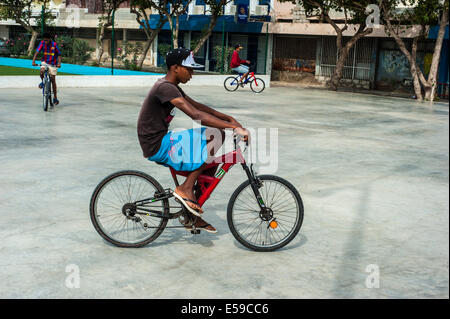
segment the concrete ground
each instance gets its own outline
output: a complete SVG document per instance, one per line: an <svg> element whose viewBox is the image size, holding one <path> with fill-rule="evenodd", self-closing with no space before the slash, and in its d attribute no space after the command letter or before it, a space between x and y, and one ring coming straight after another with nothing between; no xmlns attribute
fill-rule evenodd
<svg viewBox="0 0 450 319"><path fill-rule="evenodd" d="M142 249L123 249L108 244L94 230L89 217L89 200L96 185L111 172L126 169L141 170L155 177L166 187L173 187L168 170L143 159L136 135L136 119L147 90L142 88L62 89L59 95L61 103L53 112L42 112L39 89L0 89L0 293L0 298L449 298L449 105L437 103L431 106L410 100L297 88L271 88L259 96L247 90L229 93L218 87L185 87L185 91L191 96L233 116L246 126L254 128L278 128L278 169L275 174L286 178L297 187L304 201L305 217L299 235L283 249L270 253L257 253L244 248L233 237L226 222L226 207L232 192L246 178L241 168L235 167L205 205L205 219L219 229L216 235L204 233L194 236L183 230L167 228L156 241ZM171 127L192 128L191 121L179 111Z"/></svg>

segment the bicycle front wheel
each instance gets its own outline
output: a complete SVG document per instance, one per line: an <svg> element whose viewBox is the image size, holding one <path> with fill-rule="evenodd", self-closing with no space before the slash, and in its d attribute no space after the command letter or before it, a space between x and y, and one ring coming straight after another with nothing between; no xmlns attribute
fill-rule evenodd
<svg viewBox="0 0 450 319"><path fill-rule="evenodd" d="M262 183L259 192L267 209L261 210L249 181L247 181L240 185L232 195L227 208L227 220L231 231L233 235L240 243L246 247L256 251L272 251L280 248L286 245L295 238L301 227L303 220L304 207L300 195L293 185L280 177L269 175L258 176Z"/></svg>
<svg viewBox="0 0 450 319"><path fill-rule="evenodd" d="M261 93L265 88L265 82L260 78L256 78L250 83L250 87L253 92L257 93Z"/></svg>
<svg viewBox="0 0 450 319"><path fill-rule="evenodd" d="M44 111L46 111L48 110L49 102L50 104L51 95L50 80L49 82L48 80L44 82L44 86L43 101L43 107Z"/></svg>
<svg viewBox="0 0 450 319"><path fill-rule="evenodd" d="M225 89L231 92L235 91L238 89L239 85L239 78L237 77L230 76L225 79L224 84Z"/></svg>
<svg viewBox="0 0 450 319"><path fill-rule="evenodd" d="M135 248L144 246L155 240L163 231L167 223L168 218L152 217L144 211L140 210L134 203L143 199L154 197L155 193L163 193L164 189L157 181L150 176L144 173L136 171L122 171L113 174L105 178L96 188L91 198L90 207L90 217L95 229L104 239L113 244L120 247L133 247ZM168 198L150 203L144 207L159 211L167 215L170 211Z"/></svg>

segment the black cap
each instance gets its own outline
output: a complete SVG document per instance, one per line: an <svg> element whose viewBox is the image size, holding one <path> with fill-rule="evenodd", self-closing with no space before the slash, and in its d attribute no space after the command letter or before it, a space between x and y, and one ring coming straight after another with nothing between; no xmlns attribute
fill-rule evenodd
<svg viewBox="0 0 450 319"><path fill-rule="evenodd" d="M191 51L185 48L180 47L180 48L170 50L167 54L166 57L166 64L169 69L172 65L179 65L192 68L201 68L205 66L196 63L194 59L194 57Z"/></svg>
<svg viewBox="0 0 450 319"><path fill-rule="evenodd" d="M235 49L239 48L239 47L243 48L243 46L242 45L238 43L238 44L235 45Z"/></svg>

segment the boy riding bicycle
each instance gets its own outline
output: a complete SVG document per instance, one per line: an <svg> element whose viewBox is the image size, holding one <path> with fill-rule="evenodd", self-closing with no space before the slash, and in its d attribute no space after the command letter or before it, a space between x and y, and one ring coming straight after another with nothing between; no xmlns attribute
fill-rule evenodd
<svg viewBox="0 0 450 319"><path fill-rule="evenodd" d="M48 33L43 34L43 39L38 46L35 54L32 61L32 66L38 66L35 62L37 56L39 52L43 51L43 56L41 60L41 65L40 74L41 82L38 87L42 89L43 85L42 81L44 77L45 68L47 65L54 95L53 103L58 106L59 102L57 98L57 89L56 80L57 68L61 68L61 53L57 44L55 41L52 41L51 35Z"/></svg>
<svg viewBox="0 0 450 319"><path fill-rule="evenodd" d="M250 72L249 68L248 66L243 64L243 63L250 64L250 60L241 60L239 56L239 52L243 47L239 44L235 44L235 49L232 55L232 58L230 62L230 68L234 71L238 73L242 73L243 75L240 80L240 83L242 87L247 79Z"/></svg>
<svg viewBox="0 0 450 319"><path fill-rule="evenodd" d="M137 127L138 136L144 157L165 166L169 166L178 171L190 171L184 183L176 187L173 194L177 199L188 211L197 216L202 216L203 210L196 201L200 193L194 193L194 185L200 173L213 176L215 171L204 171L204 164L210 162L223 143L225 129L233 129L235 133L241 136L246 140L248 136L247 130L232 117L217 111L190 98L178 85L186 83L192 78L194 68L204 67L194 62L192 51L182 48L177 48L167 53L166 60L168 71L165 77L158 80L152 88L143 103L139 116ZM167 131L177 107L195 121L199 121L208 128L202 127L179 132ZM216 229L201 218L197 218L195 225L196 228L205 230L211 233L215 233Z"/></svg>

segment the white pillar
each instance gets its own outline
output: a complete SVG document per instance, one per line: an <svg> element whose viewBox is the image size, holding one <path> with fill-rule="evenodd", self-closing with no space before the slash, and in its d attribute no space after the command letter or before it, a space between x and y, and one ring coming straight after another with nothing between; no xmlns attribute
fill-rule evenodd
<svg viewBox="0 0 450 319"><path fill-rule="evenodd" d="M158 36L157 34L152 44L151 57L152 64L156 67L157 65L158 51L157 53L158 45Z"/></svg>
<svg viewBox="0 0 450 319"><path fill-rule="evenodd" d="M266 65L266 74L271 76L273 57L273 50L274 36L273 34L269 34L268 37L268 42L267 46L268 46L267 50Z"/></svg>
<svg viewBox="0 0 450 319"><path fill-rule="evenodd" d="M205 64L205 71L209 71L209 45L210 37L209 37L206 42L206 47Z"/></svg>

